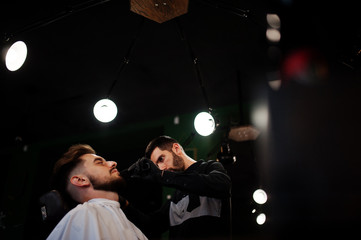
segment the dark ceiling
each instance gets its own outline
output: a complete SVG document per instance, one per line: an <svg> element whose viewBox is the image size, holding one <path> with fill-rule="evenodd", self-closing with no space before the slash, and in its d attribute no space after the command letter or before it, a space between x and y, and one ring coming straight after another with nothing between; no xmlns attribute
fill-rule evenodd
<svg viewBox="0 0 361 240"><path fill-rule="evenodd" d="M10 72L1 64L1 129L3 146L10 145L19 137L28 143L99 130L105 126L118 127L131 122L155 119L164 116L202 110L240 103L252 99L252 89L267 82L267 73L276 71L279 61L270 61L267 50L270 45L265 38L266 24L266 13L278 13L281 18L282 39L278 46L284 55L291 49L306 46L318 48L332 61L336 62L343 56L349 57L360 29L360 14L355 14L357 8L344 2L317 4L305 1L229 0L189 0L188 13L163 23L158 23L130 11L129 1L43 0L1 0L0 27L2 37L25 41L28 46L28 57L23 67L15 72ZM118 117L107 125L99 122L92 115L92 108L98 100L108 96L118 105ZM247 17L242 16L245 9ZM343 68L341 62L337 67Z"/></svg>

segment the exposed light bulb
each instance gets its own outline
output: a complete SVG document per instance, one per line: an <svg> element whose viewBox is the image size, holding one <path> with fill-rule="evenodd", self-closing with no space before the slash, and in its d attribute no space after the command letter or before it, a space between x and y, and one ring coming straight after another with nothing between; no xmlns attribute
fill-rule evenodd
<svg viewBox="0 0 361 240"><path fill-rule="evenodd" d="M211 114L210 114L206 112L200 112L195 118L194 122L194 126L198 134L202 135L203 136L207 136L211 134L212 134L215 129L215 123L214 119Z"/></svg>
<svg viewBox="0 0 361 240"><path fill-rule="evenodd" d="M22 41L18 41L11 45L6 54L5 58L5 62L6 66L9 71L15 71L19 69L24 63L26 59L27 55L27 48L26 44Z"/></svg>
<svg viewBox="0 0 361 240"><path fill-rule="evenodd" d="M101 99L94 105L93 112L95 117L98 121L106 123L112 121L116 117L117 113L117 107L115 103L109 99Z"/></svg>

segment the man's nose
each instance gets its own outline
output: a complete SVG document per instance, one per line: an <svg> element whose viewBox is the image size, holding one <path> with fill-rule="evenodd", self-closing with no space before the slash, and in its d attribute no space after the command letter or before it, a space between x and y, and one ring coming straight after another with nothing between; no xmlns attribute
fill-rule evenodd
<svg viewBox="0 0 361 240"><path fill-rule="evenodd" d="M164 170L166 170L166 165L164 163L160 163L159 165L158 163L158 168L163 171Z"/></svg>
<svg viewBox="0 0 361 240"><path fill-rule="evenodd" d="M107 161L108 166L111 168L115 168L117 165L118 164L114 161Z"/></svg>

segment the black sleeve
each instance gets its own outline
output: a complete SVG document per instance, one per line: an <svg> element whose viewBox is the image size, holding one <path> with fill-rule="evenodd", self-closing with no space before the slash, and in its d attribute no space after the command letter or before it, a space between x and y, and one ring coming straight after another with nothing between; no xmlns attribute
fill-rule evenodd
<svg viewBox="0 0 361 240"><path fill-rule="evenodd" d="M203 162L200 166L201 171L186 171L181 173L166 171L164 171L162 178L162 184L166 186L175 188L184 191L202 196L214 197L219 198L226 198L230 197L231 193L231 179L227 174L222 164L216 161L212 161L208 163Z"/></svg>
<svg viewBox="0 0 361 240"><path fill-rule="evenodd" d="M123 211L129 220L141 230L148 238L153 237L165 232L169 229L169 210L170 202L168 201L158 210L150 214L146 214L137 209L130 203Z"/></svg>

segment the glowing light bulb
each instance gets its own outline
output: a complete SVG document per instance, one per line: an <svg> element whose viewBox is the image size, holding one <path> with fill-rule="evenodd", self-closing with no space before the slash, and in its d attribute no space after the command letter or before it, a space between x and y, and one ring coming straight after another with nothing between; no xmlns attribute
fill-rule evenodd
<svg viewBox="0 0 361 240"><path fill-rule="evenodd" d="M11 46L8 50L5 57L5 62L7 69L11 71L15 71L19 69L22 66L26 59L27 55L27 47L25 43L21 41L17 41L12 45Z"/></svg>
<svg viewBox="0 0 361 240"><path fill-rule="evenodd" d="M258 215L256 219L257 224L262 225L265 223L266 219L266 215L263 213L262 213Z"/></svg>
<svg viewBox="0 0 361 240"><path fill-rule="evenodd" d="M215 123L214 119L211 114L210 114L206 112L200 112L196 117L194 121L194 126L198 134L202 135L203 136L207 136L211 134L212 134L215 129Z"/></svg>
<svg viewBox="0 0 361 240"><path fill-rule="evenodd" d="M106 123L112 121L116 117L117 113L117 108L116 104L112 101L108 99L101 99L94 105L93 112L95 117L98 121Z"/></svg>
<svg viewBox="0 0 361 240"><path fill-rule="evenodd" d="M267 199L267 195L265 191L261 189L257 189L253 194L253 198L255 202L259 204L263 204L266 203Z"/></svg>

